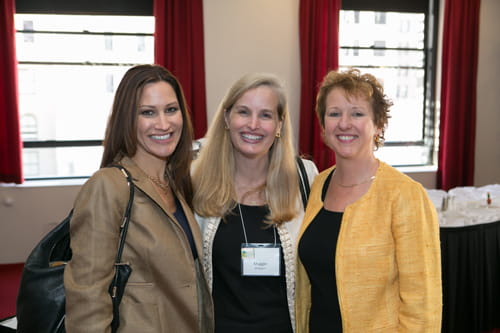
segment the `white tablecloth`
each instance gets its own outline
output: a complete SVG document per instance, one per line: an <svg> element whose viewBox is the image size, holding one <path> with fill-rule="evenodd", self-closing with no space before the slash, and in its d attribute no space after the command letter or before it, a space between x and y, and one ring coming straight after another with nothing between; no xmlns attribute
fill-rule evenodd
<svg viewBox="0 0 500 333"><path fill-rule="evenodd" d="M442 227L460 227L485 223L500 221L500 184L493 184L480 187L459 187L451 189L447 192L440 190L428 189L427 191L430 198L434 204L438 212L440 225ZM443 198L447 198L448 202L447 210L443 210ZM489 192L491 204L487 206L487 196Z"/></svg>

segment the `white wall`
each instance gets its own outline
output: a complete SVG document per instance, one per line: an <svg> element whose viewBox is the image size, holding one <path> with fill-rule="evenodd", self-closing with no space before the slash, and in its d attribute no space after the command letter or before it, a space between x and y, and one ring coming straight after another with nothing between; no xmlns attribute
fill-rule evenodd
<svg viewBox="0 0 500 333"><path fill-rule="evenodd" d="M69 213L80 186L40 186L32 187L23 185L21 186L0 186L0 263L6 263L23 262L29 254L31 250L46 233L50 230Z"/></svg>
<svg viewBox="0 0 500 333"><path fill-rule="evenodd" d="M219 102L231 84L243 74L252 71L273 72L283 80L288 90L290 109L295 133L298 134L298 123L300 88L300 75L298 37L298 0L230 0L204 0L206 76L208 119L211 120ZM0 263L19 262L24 261L31 249L53 224L63 219L68 212L80 186L0 186ZM500 85L500 37L497 32L500 31L500 0L482 0L479 56L477 126L477 137L475 185L482 185L490 183L500 183L500 113L498 107L500 100L498 89ZM435 172L406 172L429 189L435 187Z"/></svg>
<svg viewBox="0 0 500 333"><path fill-rule="evenodd" d="M499 95L500 83L500 4L500 0L481 0L479 43L478 66L477 89L476 150L475 161L475 166L474 183L478 186L495 183L500 183L500 99Z"/></svg>
<svg viewBox="0 0 500 333"><path fill-rule="evenodd" d="M293 128L297 138L298 132L300 89L300 79L298 13L298 0L230 0L204 0L204 22L207 105L208 121L210 122L221 100L231 85L244 74L251 72L270 72L278 76L283 82L288 92L288 100Z"/></svg>

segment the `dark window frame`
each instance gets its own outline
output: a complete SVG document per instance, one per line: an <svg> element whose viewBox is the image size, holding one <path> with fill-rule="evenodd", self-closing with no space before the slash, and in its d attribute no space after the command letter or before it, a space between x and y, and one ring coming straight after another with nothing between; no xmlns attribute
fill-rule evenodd
<svg viewBox="0 0 500 333"><path fill-rule="evenodd" d="M389 12L418 13L425 14L424 45L424 64L422 67L404 66L393 66L393 68L408 69L424 68L424 98L423 113L422 140L414 141L399 141L385 142L384 146L391 147L418 146L425 146L429 148L427 160L433 163L433 157L435 153L435 131L436 111L436 79L437 49L438 37L437 32L438 28L439 6L439 0L409 0L405 1L395 0L381 0L377 1L369 0L343 0L341 10ZM422 49L404 47L400 48L382 48L373 46L371 47L340 47L341 50L370 50L422 51ZM360 65L355 67L368 69L373 68L377 68L377 66ZM421 166L428 165L423 163ZM398 166L407 166L405 165L395 165Z"/></svg>
<svg viewBox="0 0 500 333"><path fill-rule="evenodd" d="M147 0L69 0L16 0L16 13L31 14L65 14L88 15L117 15L140 16L153 16L153 0Z"/></svg>
<svg viewBox="0 0 500 333"><path fill-rule="evenodd" d="M104 15L149 16L153 16L153 0L109 0L105 1L99 0L16 0L16 14L45 14L68 15ZM102 146L104 140L23 140L23 149L36 148L90 147ZM64 31L19 30L15 33L23 33L29 36L34 36L41 33L48 34L100 35L111 36L153 36L153 34L135 33L84 32ZM98 65L105 66L125 66L129 67L136 64L130 63L99 63L77 62L41 62L19 61L19 65L28 64L53 65L69 65L92 66ZM77 179L89 177L77 176L62 176L60 177L47 177L25 178L29 180Z"/></svg>

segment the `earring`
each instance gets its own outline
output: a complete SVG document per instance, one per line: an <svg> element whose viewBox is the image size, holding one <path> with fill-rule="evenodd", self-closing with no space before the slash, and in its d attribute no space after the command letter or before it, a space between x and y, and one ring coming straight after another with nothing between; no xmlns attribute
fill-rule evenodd
<svg viewBox="0 0 500 333"><path fill-rule="evenodd" d="M280 132L277 132L275 136L276 138L280 138L281 136Z"/></svg>
<svg viewBox="0 0 500 333"><path fill-rule="evenodd" d="M383 137L381 135L377 134L374 137L374 141L375 145L377 148L381 146L382 144L383 146L384 141L385 141Z"/></svg>

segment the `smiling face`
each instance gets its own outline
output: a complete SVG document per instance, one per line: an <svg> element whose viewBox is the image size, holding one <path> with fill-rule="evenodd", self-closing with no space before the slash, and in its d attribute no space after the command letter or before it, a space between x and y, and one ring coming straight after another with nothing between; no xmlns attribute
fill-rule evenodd
<svg viewBox="0 0 500 333"><path fill-rule="evenodd" d="M183 126L183 121L182 114L176 94L171 85L164 81L160 81L146 84L138 102L137 111L137 137L138 139L137 150L134 158L145 161L150 161L154 159L165 161L175 150L180 139Z"/></svg>
<svg viewBox="0 0 500 333"><path fill-rule="evenodd" d="M336 158L353 159L359 158L364 159L373 157L374 146L374 136L381 133L381 129L375 127L373 111L371 104L367 99L360 96L346 96L344 89L340 88L334 88L328 94L326 98L326 111L324 117L324 138L327 145L333 149L336 154Z"/></svg>
<svg viewBox="0 0 500 333"><path fill-rule="evenodd" d="M263 85L246 91L237 101L230 110L226 111L225 118L226 124L229 129L230 138L236 153L236 157L241 156L248 158L255 158L266 157L276 137L276 134L280 131L282 122L278 118L278 97L271 87Z"/></svg>

